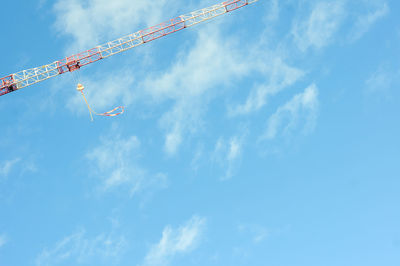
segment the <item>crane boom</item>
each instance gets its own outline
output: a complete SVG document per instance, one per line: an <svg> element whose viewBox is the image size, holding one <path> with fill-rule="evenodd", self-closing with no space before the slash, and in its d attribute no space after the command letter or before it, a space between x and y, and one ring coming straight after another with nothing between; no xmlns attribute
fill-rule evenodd
<svg viewBox="0 0 400 266"><path fill-rule="evenodd" d="M42 66L25 70L12 74L0 79L0 96L11 92L34 84L64 73L77 70L86 65L122 52L157 39L162 37L211 19L227 13L255 2L259 0L230 0L222 3L187 14L179 16L157 25L131 34L80 53L70 56L58 61Z"/></svg>

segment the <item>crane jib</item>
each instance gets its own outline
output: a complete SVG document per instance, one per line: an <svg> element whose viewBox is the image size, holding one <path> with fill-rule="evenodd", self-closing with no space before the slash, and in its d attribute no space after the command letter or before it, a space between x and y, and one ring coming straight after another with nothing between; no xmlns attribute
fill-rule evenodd
<svg viewBox="0 0 400 266"><path fill-rule="evenodd" d="M137 32L77 54L65 58L47 65L22 71L12 74L0 79L0 96L11 92L34 84L64 73L77 70L84 66L135 47L152 41L208 20L258 1L259 0L230 0L222 3L171 19L152 27Z"/></svg>

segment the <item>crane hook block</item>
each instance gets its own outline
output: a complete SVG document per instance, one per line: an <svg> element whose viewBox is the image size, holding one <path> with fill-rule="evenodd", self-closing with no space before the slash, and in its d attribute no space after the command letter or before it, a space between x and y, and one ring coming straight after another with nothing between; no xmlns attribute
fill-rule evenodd
<svg viewBox="0 0 400 266"><path fill-rule="evenodd" d="M80 84L78 84L76 89L78 90L76 91L81 91L81 93L84 89L84 86L83 85L79 83Z"/></svg>

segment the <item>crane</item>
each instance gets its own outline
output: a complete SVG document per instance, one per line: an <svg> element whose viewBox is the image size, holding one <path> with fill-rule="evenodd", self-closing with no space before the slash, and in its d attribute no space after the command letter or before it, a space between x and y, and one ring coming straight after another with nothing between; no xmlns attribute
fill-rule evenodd
<svg viewBox="0 0 400 266"><path fill-rule="evenodd" d="M46 80L64 73L71 72L78 70L82 67L100 60L125 51L165 36L225 14L258 1L259 0L230 0L188 14L179 16L157 25L128 35L88 50L65 58L46 65L21 71L7 76L0 79L0 96Z"/></svg>

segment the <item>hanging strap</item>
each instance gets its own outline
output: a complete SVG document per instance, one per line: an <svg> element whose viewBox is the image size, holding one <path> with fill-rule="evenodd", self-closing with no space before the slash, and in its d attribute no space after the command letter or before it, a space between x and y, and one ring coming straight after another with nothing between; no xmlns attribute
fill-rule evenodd
<svg viewBox="0 0 400 266"><path fill-rule="evenodd" d="M93 121L93 117L92 113L94 113L87 101L85 96L83 92L83 90L80 91L84 99L90 113L91 121Z"/></svg>
<svg viewBox="0 0 400 266"><path fill-rule="evenodd" d="M111 117L119 115L124 113L124 107L122 106L118 106L120 107L117 107L110 111L104 113L98 114L96 112L96 115L102 116L106 116ZM115 113L113 113L117 110L119 109L122 111Z"/></svg>

